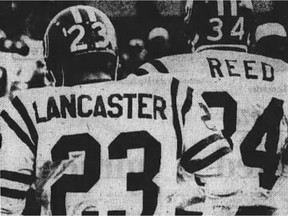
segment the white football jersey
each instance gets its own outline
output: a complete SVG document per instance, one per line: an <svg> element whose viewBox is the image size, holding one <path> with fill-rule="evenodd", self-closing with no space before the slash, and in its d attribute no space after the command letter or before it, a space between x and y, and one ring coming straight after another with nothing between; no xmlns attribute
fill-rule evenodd
<svg viewBox="0 0 288 216"><path fill-rule="evenodd" d="M175 201L172 196L177 190L177 180L178 158L187 152L193 150L193 154L187 154L184 168L190 171L195 171L207 167L218 159L230 152L230 147L219 131L210 123L208 110L201 98L194 89L186 86L173 77L158 75L150 75L139 78L133 77L117 82L108 82L82 85L73 87L64 87L36 89L21 92L1 113L1 127L3 139L1 153L1 185L2 189L1 194L2 213L8 212L21 213L20 209L23 204L27 188L31 182L35 169L36 181L35 185L42 206L41 215L59 214L64 215L98 214L103 215L112 214L141 215L175 215ZM198 162L205 161L205 167ZM217 152L213 157L209 157L213 152Z"/></svg>
<svg viewBox="0 0 288 216"><path fill-rule="evenodd" d="M15 60L13 56L13 53L0 52L0 66L1 70L5 70L7 74L7 85L6 89L7 95L4 96L7 97L8 97L10 93L9 91L10 91L11 86L12 82L16 79L17 76L16 75L18 71L18 67L16 66L15 65Z"/></svg>
<svg viewBox="0 0 288 216"><path fill-rule="evenodd" d="M42 41L35 41L30 39L26 36L22 36L22 40L29 46L29 53L27 56L23 56L17 53L0 52L0 68L7 70L7 97L9 96L12 98L15 93L14 91L19 90L28 89L28 83L31 79L35 72L35 71L42 70L45 74L45 67L42 69L38 68L37 64L44 64L44 59L43 52ZM49 82L45 80L45 81L48 86Z"/></svg>
<svg viewBox="0 0 288 216"><path fill-rule="evenodd" d="M279 154L287 136L287 124L285 115L288 111L287 106L287 102L283 103L287 97L288 85L288 65L282 61L257 55L249 54L244 52L228 51L207 49L197 53L191 54L186 54L164 57L141 66L139 70L139 74L152 73L169 73L190 85L202 90L202 96L208 105L216 123L222 130L224 135L229 139L233 151L227 161L219 161L218 166L209 171L206 168L205 173L199 173L200 178L202 176L203 185L209 181L211 183L206 185L212 193L219 194L228 194L243 187L249 191L256 187L261 186L269 190L273 185L279 160ZM217 179L211 178L209 180L204 178L204 176L213 176L217 175ZM219 175L225 179L224 184L219 182ZM233 179L231 185L227 182L227 178Z"/></svg>
<svg viewBox="0 0 288 216"><path fill-rule="evenodd" d="M40 63L44 64L44 59L43 52L44 54L43 48L43 44L42 40L37 41L32 39L27 36L22 36L21 39L26 43L29 48L29 52L27 56L22 56L17 54L13 54L13 56L15 60L15 64L18 66L19 70L18 74L17 81L21 83L27 83L32 77L34 73L34 72L37 68L37 62L42 62Z"/></svg>

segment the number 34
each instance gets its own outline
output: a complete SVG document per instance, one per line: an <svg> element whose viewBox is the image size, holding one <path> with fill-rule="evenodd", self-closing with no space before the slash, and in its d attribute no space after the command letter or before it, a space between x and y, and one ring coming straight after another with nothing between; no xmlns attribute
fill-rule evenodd
<svg viewBox="0 0 288 216"><path fill-rule="evenodd" d="M219 18L212 18L208 21L212 24L213 24L213 31L215 32L216 36L207 36L207 39L211 41L218 41L222 39L223 35L222 29L223 25L223 21ZM239 17L238 21L236 23L232 29L230 33L231 36L238 36L240 41L241 39L242 41L243 36L245 32L244 31L244 17Z"/></svg>
<svg viewBox="0 0 288 216"><path fill-rule="evenodd" d="M279 160L277 152L280 130L280 123L283 117L283 100L272 98L268 106L264 110L262 114L257 118L253 127L248 133L240 145L242 159L244 164L249 167L257 167L263 169L263 173L260 177L260 186L267 189L271 189L274 183L273 181ZM220 107L224 108L224 112L223 121L224 125L223 134L230 143L233 149L233 143L231 138L236 131L237 121L237 102L226 92L205 92L201 95L209 107ZM266 134L265 151L258 151L257 148L260 144L265 134Z"/></svg>

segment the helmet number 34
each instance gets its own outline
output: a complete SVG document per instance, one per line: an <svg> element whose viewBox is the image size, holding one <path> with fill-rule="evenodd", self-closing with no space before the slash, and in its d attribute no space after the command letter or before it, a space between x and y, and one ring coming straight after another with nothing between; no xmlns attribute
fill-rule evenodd
<svg viewBox="0 0 288 216"><path fill-rule="evenodd" d="M214 36L208 35L207 38L208 40L213 41L218 41L222 39L223 35L222 26L223 28L223 21L219 18L212 18L208 21L212 24L213 24L213 31L215 35ZM242 40L244 33L244 17L239 17L239 18L236 23L233 27L230 33L230 36L238 36L240 41L241 40Z"/></svg>
<svg viewBox="0 0 288 216"><path fill-rule="evenodd" d="M79 24L75 24L67 30L64 27L62 30L65 37L66 37L75 33L73 32L78 32L77 36L75 37L70 46L70 50L71 52L75 52L84 50L88 49L88 44L83 41L83 39L85 36L85 29L83 25ZM97 32L99 36L99 40L95 39L94 45L96 49L97 48L102 49L107 47L109 43L109 41L106 34L106 29L104 25L100 22L94 22L91 26L91 30L93 31L97 31Z"/></svg>

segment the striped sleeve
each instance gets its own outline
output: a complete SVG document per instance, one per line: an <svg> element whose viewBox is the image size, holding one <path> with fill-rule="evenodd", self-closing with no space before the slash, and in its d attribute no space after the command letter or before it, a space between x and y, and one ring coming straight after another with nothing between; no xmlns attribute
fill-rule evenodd
<svg viewBox="0 0 288 216"><path fill-rule="evenodd" d="M136 70L135 74L139 76L149 74L153 74L157 73L164 74L168 74L169 72L168 68L162 62L160 59L157 59L150 61L146 63L141 66Z"/></svg>
<svg viewBox="0 0 288 216"><path fill-rule="evenodd" d="M208 169L218 160L227 154L231 151L230 147L227 141L223 136L221 130L217 129L211 121L211 115L208 108L203 100L199 94L191 89L188 88L186 95L186 99L183 105L181 110L183 121L183 152L180 160L180 164L186 171L190 173L194 173Z"/></svg>
<svg viewBox="0 0 288 216"><path fill-rule="evenodd" d="M0 171L1 205L1 214L12 214L17 215L21 214L25 206L25 200L27 192L34 179L34 162L36 150L35 144L32 139L23 117L14 109L12 104L8 104L1 112L0 117L0 127L2 138L2 144L0 154Z"/></svg>

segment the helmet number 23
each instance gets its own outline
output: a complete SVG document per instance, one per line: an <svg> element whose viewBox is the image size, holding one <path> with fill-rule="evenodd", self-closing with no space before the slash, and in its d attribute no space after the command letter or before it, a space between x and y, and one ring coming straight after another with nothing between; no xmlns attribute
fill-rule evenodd
<svg viewBox="0 0 288 216"><path fill-rule="evenodd" d="M84 50L88 49L88 43L85 43L87 42L83 40L85 36L85 29L83 25L79 24L75 24L67 30L64 27L62 30L65 37L67 37L69 35L75 34L76 31L77 35L72 42L70 46L70 50L71 52L75 52ZM96 42L94 44L95 48L99 48L99 49L107 47L109 43L109 41L106 34L106 29L104 25L100 22L94 22L91 26L91 31L97 31L99 36L102 39L95 39Z"/></svg>
<svg viewBox="0 0 288 216"><path fill-rule="evenodd" d="M222 26L223 28L223 21L219 18L212 18L208 21L213 25L213 28L214 36L208 35L207 38L210 41L218 41L222 39L223 35ZM240 41L241 40L242 40L244 33L244 17L239 17L239 18L236 23L233 27L230 33L230 36L238 36Z"/></svg>

